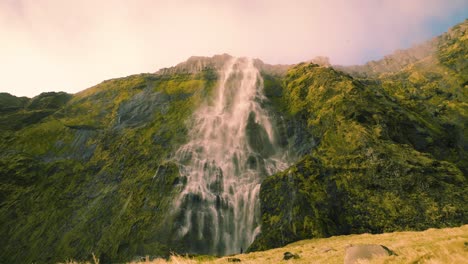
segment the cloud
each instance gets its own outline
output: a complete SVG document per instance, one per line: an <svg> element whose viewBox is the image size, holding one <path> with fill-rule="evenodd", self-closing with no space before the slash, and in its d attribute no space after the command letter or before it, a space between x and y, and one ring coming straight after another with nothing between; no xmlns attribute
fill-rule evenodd
<svg viewBox="0 0 468 264"><path fill-rule="evenodd" d="M228 1L212 0L190 1L186 0L164 1L134 0L96 1L87 0L75 1L51 0L0 0L0 48L1 67L0 90L19 95L34 96L44 91L57 90L76 92L91 86L105 79L143 72L153 72L160 68L174 65L193 55L212 55L226 52L238 56L256 57L270 63L296 63L320 55L329 56L333 64L354 64L381 57L393 51L422 41L436 34L430 25L452 25L458 22L454 20L454 14L467 16L468 4L466 0L439 1L435 0L370 0L282 1L252 0Z"/></svg>

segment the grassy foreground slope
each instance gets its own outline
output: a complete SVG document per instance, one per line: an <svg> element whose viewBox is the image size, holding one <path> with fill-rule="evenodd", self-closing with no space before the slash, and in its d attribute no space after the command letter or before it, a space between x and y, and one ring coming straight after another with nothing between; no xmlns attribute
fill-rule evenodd
<svg viewBox="0 0 468 264"><path fill-rule="evenodd" d="M384 245L396 253L396 255L379 257L375 257L369 261L364 261L361 263L422 263L465 263L468 259L468 225L454 228L432 229L420 232L399 232L379 234L377 235L367 234L340 236L299 241L279 248L269 250L214 259L203 258L193 259L180 256L174 256L168 261L160 259L146 262L131 262L135 264L149 263L154 264L175 263L184 264L207 263L228 263L228 258L237 258L241 260L241 263L301 263L334 264L343 263L347 246L351 245L368 244L375 244ZM288 252L299 254L300 259L283 260L283 253Z"/></svg>

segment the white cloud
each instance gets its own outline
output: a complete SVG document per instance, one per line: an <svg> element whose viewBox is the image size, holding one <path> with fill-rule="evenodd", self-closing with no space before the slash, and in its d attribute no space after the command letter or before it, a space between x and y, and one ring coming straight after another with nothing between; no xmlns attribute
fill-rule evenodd
<svg viewBox="0 0 468 264"><path fill-rule="evenodd" d="M382 56L409 43L418 43L432 34L427 21L448 20L451 14L468 6L467 0L444 1L440 0L381 0L343 1L337 0L315 1L270 1L264 0L226 1L214 0L190 1L186 0L164 1L116 1L10 0L0 0L0 73L0 90L19 95L34 96L44 91L57 90L76 92L106 79L142 72L153 72L160 68L174 65L193 55L211 55L225 52L238 56L258 57L269 63L295 63L320 55L330 56L332 63L348 64L359 63L372 56Z"/></svg>

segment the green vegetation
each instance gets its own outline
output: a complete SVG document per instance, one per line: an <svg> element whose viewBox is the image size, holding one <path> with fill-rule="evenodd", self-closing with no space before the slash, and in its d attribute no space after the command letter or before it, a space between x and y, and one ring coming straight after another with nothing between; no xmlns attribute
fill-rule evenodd
<svg viewBox="0 0 468 264"><path fill-rule="evenodd" d="M461 37L451 38L446 42L440 42L436 52L395 72L386 71L378 77L361 79L335 70L313 64L300 64L289 70L284 79L282 95L273 99L275 107L284 113L288 119L300 124L308 131L316 144L290 168L264 180L260 193L262 208L262 229L269 231L262 233L250 247L250 251L263 250L284 245L299 239L365 232L376 233L404 230L420 230L432 227L459 226L466 223L468 210L467 201L468 186L466 177L468 170L467 158L468 137L465 127L468 121L468 114L466 78L468 71L466 60L458 60L468 56L466 34ZM466 21L464 26L457 26L451 34L458 37L457 31L466 29Z"/></svg>
<svg viewBox="0 0 468 264"><path fill-rule="evenodd" d="M216 81L216 74L208 69L198 74L162 75L145 74L107 81L73 96L62 94L43 94L1 115L1 119L29 115L33 112L48 113L40 119L35 120L15 118L15 123L5 121L5 125L0 132L1 141L0 146L0 220L2 224L0 235L4 240L0 257L1 263L56 262L71 258L79 260L90 259L91 253L95 253L103 263L119 260L125 260L151 252L156 255L167 256L171 248L171 230L166 226L174 195L178 192L181 181L176 164L168 161L174 150L186 140L186 121L193 111L210 92ZM9 95L1 95L7 98L15 98Z"/></svg>
<svg viewBox="0 0 468 264"><path fill-rule="evenodd" d="M70 100L71 95L61 92L57 93L53 92L45 93L31 99L24 97L19 98L6 93L0 93L0 130L16 130L39 122L46 117L50 115L65 105Z"/></svg>
<svg viewBox="0 0 468 264"><path fill-rule="evenodd" d="M445 34L416 49L403 51L362 67L324 67L311 63L302 63L293 67L268 65L255 61L263 76L265 92L270 101L264 105L274 118L281 146L290 151L293 165L284 171L267 177L261 186L262 232L251 246L250 251L262 250L282 246L297 240L355 233L374 233L456 226L467 223L468 129L468 101L467 20ZM50 263L68 260L89 261L94 253L101 263L129 261L138 256L168 257L171 251L180 252L182 246L176 238L171 211L174 199L187 181L179 175L178 165L171 160L175 150L186 141L191 114L202 102L209 101L218 77L216 71L230 55L220 55L210 58L193 57L187 62L155 74L141 74L107 81L74 95L63 93L45 93L31 99L0 93L0 236L3 240L0 263ZM260 152L268 153L271 149L263 144L267 132L256 126L252 116L248 126L250 143Z"/></svg>

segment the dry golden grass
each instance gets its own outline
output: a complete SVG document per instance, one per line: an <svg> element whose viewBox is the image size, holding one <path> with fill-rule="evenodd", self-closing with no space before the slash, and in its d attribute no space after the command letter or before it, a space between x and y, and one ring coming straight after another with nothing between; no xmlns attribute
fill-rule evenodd
<svg viewBox="0 0 468 264"><path fill-rule="evenodd" d="M337 263L343 263L345 254L346 247L351 244L379 244L384 245L395 252L397 256L376 257L370 261L363 261L360 263L377 263L381 264L398 263L426 263L430 264L449 263L468 263L468 224L457 228L431 229L421 232L399 232L374 235L368 234L341 236L337 236L329 238L319 239L304 240L290 244L284 247L265 251L224 257L212 259L191 259L186 257L174 255L168 261L161 259L151 261L135 262L129 264L185 264L208 263L214 264L221 263L228 263L227 258L232 257L240 259L242 263L324 263L328 264ZM301 258L287 261L282 259L283 255L287 251L299 254Z"/></svg>
<svg viewBox="0 0 468 264"><path fill-rule="evenodd" d="M93 262L87 262L89 261L83 262L78 262L73 260L69 260L62 264L99 264L100 262L99 260L93 252L92 254ZM60 262L59 264L61 264Z"/></svg>

